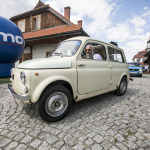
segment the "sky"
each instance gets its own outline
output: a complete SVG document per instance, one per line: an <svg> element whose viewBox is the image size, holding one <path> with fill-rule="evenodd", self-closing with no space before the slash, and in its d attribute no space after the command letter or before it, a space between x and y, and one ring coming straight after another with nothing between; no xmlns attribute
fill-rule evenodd
<svg viewBox="0 0 150 150"><path fill-rule="evenodd" d="M78 0L74 1L70 0L42 0L43 3L48 4L57 11L63 15L64 15L64 7L69 6L71 7L71 14L70 19L73 23L77 24L77 20L83 20L83 27L84 31L88 33L91 37L102 41L107 42L113 41L118 43L118 46L124 50L126 57L128 62L132 61L133 57L140 51L144 50L147 46L147 42L150 36L150 0ZM33 9L39 0L28 0L24 1L18 0L0 0L1 4L0 14L1 16L9 19L11 17L25 12Z"/></svg>

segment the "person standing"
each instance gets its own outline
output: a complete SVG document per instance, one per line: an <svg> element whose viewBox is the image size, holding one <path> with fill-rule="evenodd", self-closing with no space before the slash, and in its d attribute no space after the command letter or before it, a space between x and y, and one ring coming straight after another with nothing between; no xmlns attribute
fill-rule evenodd
<svg viewBox="0 0 150 150"><path fill-rule="evenodd" d="M145 65L145 73L148 73L148 67L149 67L146 63Z"/></svg>
<svg viewBox="0 0 150 150"><path fill-rule="evenodd" d="M142 66L143 72L145 75L145 66L144 65Z"/></svg>

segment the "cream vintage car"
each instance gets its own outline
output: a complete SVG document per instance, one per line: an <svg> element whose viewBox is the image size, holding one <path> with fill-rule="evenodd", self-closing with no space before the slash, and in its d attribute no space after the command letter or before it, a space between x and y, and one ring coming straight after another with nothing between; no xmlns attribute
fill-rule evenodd
<svg viewBox="0 0 150 150"><path fill-rule="evenodd" d="M20 64L15 68L11 69L12 79L12 83L9 84L8 87L14 97L21 101L33 103L39 102L39 113L42 118L46 121L50 122L57 121L65 117L71 108L73 101L77 102L81 100L105 93L115 90L116 95L122 96L126 91L129 80L129 71L125 56L123 50L112 44L110 44L94 39L87 37L76 37L64 41L59 44L54 52L50 57L46 58L29 60Z"/></svg>

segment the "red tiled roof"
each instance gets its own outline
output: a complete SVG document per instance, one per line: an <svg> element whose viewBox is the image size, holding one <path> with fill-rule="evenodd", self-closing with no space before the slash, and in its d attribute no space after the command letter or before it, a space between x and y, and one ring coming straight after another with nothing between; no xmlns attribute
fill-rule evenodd
<svg viewBox="0 0 150 150"><path fill-rule="evenodd" d="M24 39L26 39L38 37L49 35L60 33L72 31L77 30L79 30L79 28L74 25L70 26L66 26L68 25L59 27L53 28L51 28L43 30L35 31L36 32L24 33L23 35Z"/></svg>
<svg viewBox="0 0 150 150"><path fill-rule="evenodd" d="M145 50L138 52L133 58L133 59L136 58L141 58L146 57L143 55L145 55L147 51ZM142 54L142 56L139 55Z"/></svg>

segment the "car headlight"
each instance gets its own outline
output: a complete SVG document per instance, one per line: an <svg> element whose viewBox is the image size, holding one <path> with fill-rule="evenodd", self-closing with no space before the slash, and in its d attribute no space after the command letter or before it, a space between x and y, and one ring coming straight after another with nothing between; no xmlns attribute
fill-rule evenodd
<svg viewBox="0 0 150 150"><path fill-rule="evenodd" d="M22 89L23 92L26 93L28 92L28 90L27 86L23 86Z"/></svg>
<svg viewBox="0 0 150 150"><path fill-rule="evenodd" d="M25 73L23 72L20 73L20 78L22 83L25 83L26 81Z"/></svg>
<svg viewBox="0 0 150 150"><path fill-rule="evenodd" d="M10 71L11 73L11 77L13 75L14 69L13 67Z"/></svg>
<svg viewBox="0 0 150 150"><path fill-rule="evenodd" d="M142 69L139 69L139 71L142 71Z"/></svg>

